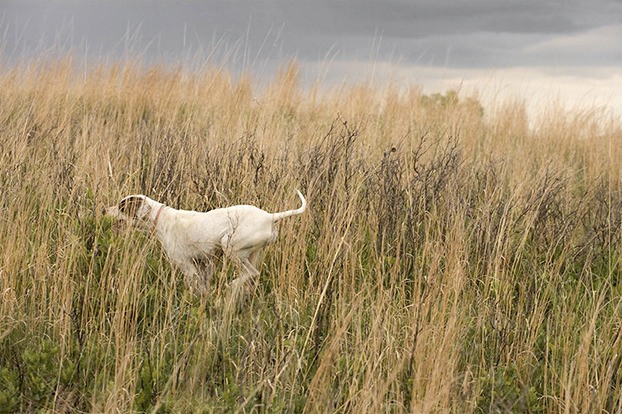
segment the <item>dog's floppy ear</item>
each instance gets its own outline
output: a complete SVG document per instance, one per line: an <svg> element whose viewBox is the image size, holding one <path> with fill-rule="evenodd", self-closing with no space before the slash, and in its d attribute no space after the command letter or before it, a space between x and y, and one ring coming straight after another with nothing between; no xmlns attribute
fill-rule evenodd
<svg viewBox="0 0 622 414"><path fill-rule="evenodd" d="M150 206L146 203L144 198L139 196L131 196L125 198L120 202L118 206L118 210L126 216L133 219L139 219L143 217L149 212Z"/></svg>

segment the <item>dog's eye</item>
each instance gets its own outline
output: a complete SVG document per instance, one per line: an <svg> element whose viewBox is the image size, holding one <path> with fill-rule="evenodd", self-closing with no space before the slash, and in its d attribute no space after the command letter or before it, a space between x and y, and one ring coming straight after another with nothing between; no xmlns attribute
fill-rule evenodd
<svg viewBox="0 0 622 414"><path fill-rule="evenodd" d="M119 211L129 217L136 217L137 213L142 206L144 200L139 197L129 197L124 199L120 202L118 207Z"/></svg>

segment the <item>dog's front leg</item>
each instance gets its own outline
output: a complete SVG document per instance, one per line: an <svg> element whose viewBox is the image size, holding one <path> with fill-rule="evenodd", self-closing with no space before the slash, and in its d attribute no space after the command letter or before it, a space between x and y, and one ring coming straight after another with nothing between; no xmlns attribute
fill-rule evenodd
<svg viewBox="0 0 622 414"><path fill-rule="evenodd" d="M192 260L189 260L176 264L179 269L184 276L185 285L186 284L190 290L195 290L202 294L206 293L208 283L204 283L202 279L205 279L199 275L200 273L196 265Z"/></svg>
<svg viewBox="0 0 622 414"><path fill-rule="evenodd" d="M197 283L201 286L200 290L204 293L208 291L212 277L214 267L210 259L207 258L197 263L198 271L197 279Z"/></svg>

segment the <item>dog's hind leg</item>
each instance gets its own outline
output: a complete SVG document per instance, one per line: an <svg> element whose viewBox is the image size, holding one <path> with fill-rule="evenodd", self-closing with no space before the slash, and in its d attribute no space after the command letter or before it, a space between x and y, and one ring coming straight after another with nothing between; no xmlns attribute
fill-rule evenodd
<svg viewBox="0 0 622 414"><path fill-rule="evenodd" d="M261 262L262 256L260 250L255 250L257 251L254 251L249 255L248 260L254 269L259 273L259 263Z"/></svg>
<svg viewBox="0 0 622 414"><path fill-rule="evenodd" d="M230 283L233 288L241 287L252 281L258 277L260 273L253 265L247 257L243 259L239 259L238 264L239 269L240 267L240 275Z"/></svg>
<svg viewBox="0 0 622 414"><path fill-rule="evenodd" d="M260 273L249 259L254 255L249 250L244 252L236 252L238 253L231 256L239 269L239 276L230 283L231 294L231 298L233 302L239 303L247 296L249 289L257 279Z"/></svg>

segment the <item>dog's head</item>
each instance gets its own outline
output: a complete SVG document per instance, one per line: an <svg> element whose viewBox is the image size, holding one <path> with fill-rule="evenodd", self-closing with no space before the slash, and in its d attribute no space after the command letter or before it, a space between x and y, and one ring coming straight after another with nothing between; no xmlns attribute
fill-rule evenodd
<svg viewBox="0 0 622 414"><path fill-rule="evenodd" d="M120 222L124 222L130 225L145 226L150 212L152 208L149 198L143 195L131 195L122 199L117 205L109 207L105 210L105 214L116 219Z"/></svg>

